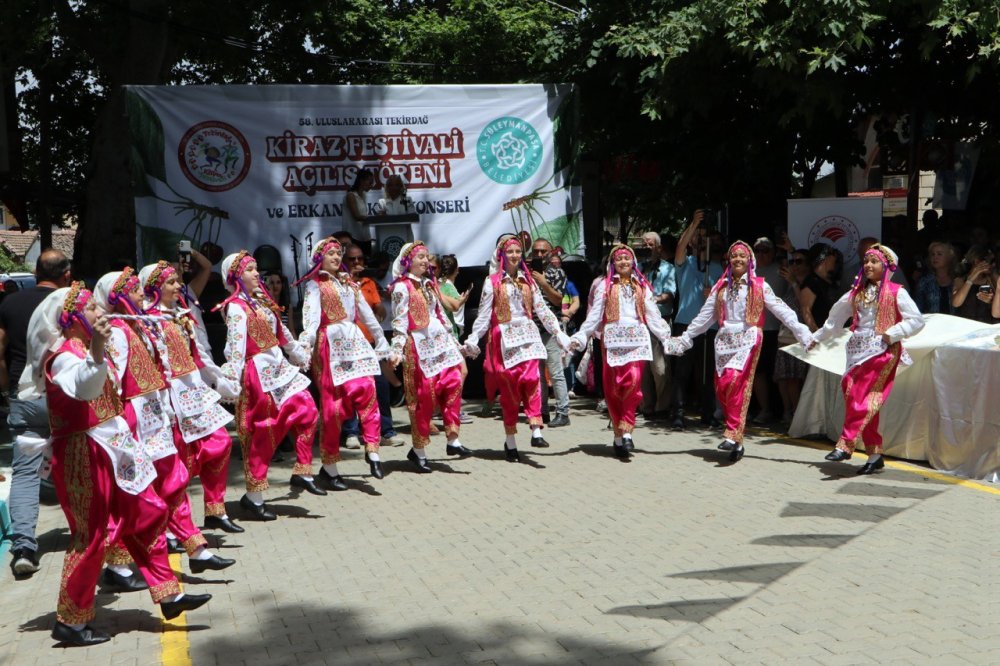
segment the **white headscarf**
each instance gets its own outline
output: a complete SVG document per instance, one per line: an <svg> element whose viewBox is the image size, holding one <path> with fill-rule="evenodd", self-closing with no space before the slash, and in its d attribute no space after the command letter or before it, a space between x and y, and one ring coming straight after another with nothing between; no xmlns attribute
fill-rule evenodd
<svg viewBox="0 0 1000 666"><path fill-rule="evenodd" d="M27 332L27 343L26 365L18 384L18 399L23 400L35 400L45 396L45 386L44 367L49 355L61 345L63 340L62 330L59 325L59 318L63 310L66 297L70 290L67 286L56 290L48 295L34 311L30 319Z"/></svg>
<svg viewBox="0 0 1000 666"><path fill-rule="evenodd" d="M398 279L404 276L404 274L409 271L403 267L402 263L404 258L408 256L411 251L417 246L426 246L424 242L420 240L415 240L415 241L404 244L401 249L392 266L392 274L394 279Z"/></svg>
<svg viewBox="0 0 1000 666"><path fill-rule="evenodd" d="M109 298L112 287L121 275L122 271L115 271L104 275L98 281L93 292L96 301L105 311L110 312L114 309L109 302Z"/></svg>
<svg viewBox="0 0 1000 666"><path fill-rule="evenodd" d="M225 279L228 275L240 253L233 253L224 258L221 263L221 272L225 286L228 291L233 292L236 288Z"/></svg>
<svg viewBox="0 0 1000 666"><path fill-rule="evenodd" d="M143 267L138 273L140 282L144 289L150 276L155 268L157 267L157 264L151 264Z"/></svg>
<svg viewBox="0 0 1000 666"><path fill-rule="evenodd" d="M503 265L502 258L502 248L505 246L506 242L512 238L517 238L517 235L512 233L505 233L498 238L495 250L491 256L488 269L490 275L498 273L502 270Z"/></svg>

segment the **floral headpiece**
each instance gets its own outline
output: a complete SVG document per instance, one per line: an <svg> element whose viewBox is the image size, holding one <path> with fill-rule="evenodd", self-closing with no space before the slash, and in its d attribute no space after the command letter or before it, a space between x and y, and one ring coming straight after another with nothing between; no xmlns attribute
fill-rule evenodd
<svg viewBox="0 0 1000 666"><path fill-rule="evenodd" d="M83 315L84 309L92 297L92 292L85 288L85 284L79 280L71 284L63 302L62 312L59 316L58 322L61 329L65 330L70 328L74 322L79 321L88 333L92 333L92 327Z"/></svg>
<svg viewBox="0 0 1000 666"><path fill-rule="evenodd" d="M898 258L895 252L887 246L880 243L875 243L866 251L864 256L874 255L879 259L883 266L883 272L878 289L878 297L880 297L883 288L886 282L890 281L891 276L898 268ZM863 260L862 264L852 286L851 293L851 299L855 297L863 290L865 285L864 270Z"/></svg>
<svg viewBox="0 0 1000 666"><path fill-rule="evenodd" d="M140 283L140 279L133 268L127 266L120 274L111 287L108 298L110 304L115 304L124 298L126 301L129 293L133 291Z"/></svg>
<svg viewBox="0 0 1000 666"><path fill-rule="evenodd" d="M605 279L605 286L609 289L616 273L614 265L615 259L623 254L631 258L632 262L632 274L642 287L647 288L651 288L647 280L639 268L637 260L633 249L627 245L619 243L612 247L608 257L608 261Z"/></svg>
<svg viewBox="0 0 1000 666"><path fill-rule="evenodd" d="M412 255L422 249L427 250L426 244L421 240L415 240L410 243L405 244L401 249L400 255L396 259L393 264L392 273L395 279L399 279L404 278L410 271L412 264Z"/></svg>
<svg viewBox="0 0 1000 666"><path fill-rule="evenodd" d="M158 261L153 270L147 278L144 289L149 296L158 295L163 286L170 277L176 273L176 269L168 262L164 260Z"/></svg>
<svg viewBox="0 0 1000 666"><path fill-rule="evenodd" d="M342 251L344 246L332 236L323 239L317 244L311 257L312 266L300 279L294 282L291 286L296 286L315 276L320 270L325 253L329 250L331 246L335 246Z"/></svg>
<svg viewBox="0 0 1000 666"><path fill-rule="evenodd" d="M236 256L230 265L229 269L225 277L226 283L232 286L236 286L242 282L242 275L255 260L253 256L246 250L241 250Z"/></svg>
<svg viewBox="0 0 1000 666"><path fill-rule="evenodd" d="M277 314L283 312L283 308L276 303L262 283L258 285L258 289L252 294L246 287L242 278L243 274L250 266L256 262L255 258L245 249L225 258L222 265L225 275L225 282L231 288L232 292L229 296L214 307L212 311L217 311L222 309L242 295L252 308L256 309L262 304Z"/></svg>
<svg viewBox="0 0 1000 666"><path fill-rule="evenodd" d="M726 254L727 260L732 254L735 249L742 249L747 253L748 257L746 276L749 285L750 279L756 276L755 270L756 264L755 254L749 244L743 241L738 240L729 247ZM725 270L719 281L716 283L716 287L732 287L732 266L728 262Z"/></svg>
<svg viewBox="0 0 1000 666"><path fill-rule="evenodd" d="M506 253L507 249L512 246L516 246L522 249L522 255L520 263L517 268L522 271L527 282L533 285L534 281L529 268L525 260L525 254L524 250L525 244L525 234L512 236L503 235L499 240L494 256L497 272L502 273L507 272L508 268ZM530 244L530 236L527 239Z"/></svg>

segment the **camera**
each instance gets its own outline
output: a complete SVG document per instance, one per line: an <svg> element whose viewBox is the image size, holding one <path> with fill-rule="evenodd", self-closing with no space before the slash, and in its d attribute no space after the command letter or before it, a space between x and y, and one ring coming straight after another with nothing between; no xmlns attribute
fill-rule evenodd
<svg viewBox="0 0 1000 666"><path fill-rule="evenodd" d="M989 294L993 293L994 289L993 284L985 284L979 286L979 293L985 293Z"/></svg>
<svg viewBox="0 0 1000 666"><path fill-rule="evenodd" d="M183 240L178 242L178 249L179 261L182 263L189 263L191 259L192 246L190 240Z"/></svg>
<svg viewBox="0 0 1000 666"><path fill-rule="evenodd" d="M531 271L540 273L544 272L546 266L546 262L544 258L540 257L535 257L530 260L529 266Z"/></svg>

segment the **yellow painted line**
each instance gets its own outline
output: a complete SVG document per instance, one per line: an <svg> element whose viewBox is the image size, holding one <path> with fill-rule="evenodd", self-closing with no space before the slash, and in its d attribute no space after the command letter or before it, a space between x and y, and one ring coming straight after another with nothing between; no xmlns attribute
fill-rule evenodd
<svg viewBox="0 0 1000 666"><path fill-rule="evenodd" d="M164 666L191 666L190 648L186 626L185 613L170 621L164 619L162 622L160 643L161 647L161 661ZM170 567L176 572L181 572L181 554L174 553L169 555Z"/></svg>
<svg viewBox="0 0 1000 666"><path fill-rule="evenodd" d="M1000 496L1000 488L993 485L962 478L923 468L909 463L892 460L885 458L886 466L895 469L919 475L927 478ZM760 434L770 437L778 441L787 442L819 450L826 450L830 449L830 444L790 437L773 431L759 430ZM867 460L867 455L859 451L855 451L853 455Z"/></svg>

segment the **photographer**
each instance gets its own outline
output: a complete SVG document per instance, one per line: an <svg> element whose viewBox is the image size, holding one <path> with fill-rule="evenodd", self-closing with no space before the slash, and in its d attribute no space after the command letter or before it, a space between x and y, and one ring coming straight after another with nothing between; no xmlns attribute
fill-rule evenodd
<svg viewBox="0 0 1000 666"><path fill-rule="evenodd" d="M955 315L989 324L995 323L991 308L997 276L995 269L995 256L987 245L974 245L968 251L959 268L965 274L955 278L952 294L952 305L955 309Z"/></svg>
<svg viewBox="0 0 1000 666"><path fill-rule="evenodd" d="M529 265L534 280L541 290L547 304L558 320L562 315L562 302L567 281L566 273L561 269L551 265L549 258L553 246L548 240L539 238L532 244L532 257ZM543 327L536 315L534 320L539 329L548 354L546 365L552 382L556 403L556 416L548 422L549 427L560 427L570 425L568 388L562 362L562 351L557 342ZM548 417L548 391L544 376L540 379L541 389L543 419Z"/></svg>
<svg viewBox="0 0 1000 666"><path fill-rule="evenodd" d="M643 273L651 285L654 299L660 315L669 325L673 314L676 285L676 269L672 261L667 258L658 232L646 232L642 237L644 245L650 251L650 257L642 266ZM658 340L652 339L652 359L643 369L642 384L643 400L641 411L646 418L666 418L671 399L670 368L662 345Z"/></svg>
<svg viewBox="0 0 1000 666"><path fill-rule="evenodd" d="M723 271L721 260L726 248L721 233L716 230L709 232L701 226L710 211L698 210L694 215L691 223L680 236L674 258L677 285L678 301L673 327L673 336L681 336L702 307L714 284L721 278ZM673 423L674 430L685 428L684 417L685 393L693 375L701 404L700 408L702 421L708 424L715 424L715 401L713 384L714 360L714 337L718 329L714 327L695 339L693 352L679 357L674 365L674 381L675 413ZM687 256L689 247L693 250L691 256ZM695 372L696 363L700 369Z"/></svg>

